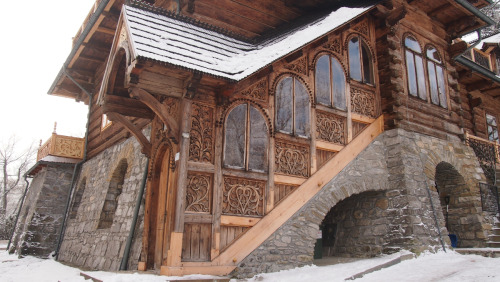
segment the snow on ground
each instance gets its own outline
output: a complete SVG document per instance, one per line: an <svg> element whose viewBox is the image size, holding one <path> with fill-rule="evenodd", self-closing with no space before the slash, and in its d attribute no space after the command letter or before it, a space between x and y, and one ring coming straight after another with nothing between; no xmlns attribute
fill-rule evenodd
<svg viewBox="0 0 500 282"><path fill-rule="evenodd" d="M435 254L424 253L415 259L406 260L396 265L365 275L355 281L479 281L483 282L492 281L500 281L500 258L487 258L475 255L461 255L450 250L446 253L442 252ZM0 251L0 281L4 282L33 281L86 281L80 276L81 270L67 266L50 259L46 260L30 257L19 259L14 255L10 255L5 251ZM302 281L341 281L365 270L392 260L406 253L400 253L393 255L328 266L311 266L275 273L257 275L247 281ZM104 281L120 282L137 281L153 282L183 279L207 279L214 278L213 276L193 275L182 278L159 276L149 274L82 271L87 274Z"/></svg>

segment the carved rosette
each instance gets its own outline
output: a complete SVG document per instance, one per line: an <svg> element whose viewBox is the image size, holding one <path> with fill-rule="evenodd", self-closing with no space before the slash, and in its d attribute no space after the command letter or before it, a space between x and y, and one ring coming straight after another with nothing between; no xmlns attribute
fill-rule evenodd
<svg viewBox="0 0 500 282"><path fill-rule="evenodd" d="M213 163L214 147L214 139L213 135L214 131L214 108L207 106L193 103L193 109L191 121L190 141L189 152L189 160L197 162Z"/></svg>
<svg viewBox="0 0 500 282"><path fill-rule="evenodd" d="M222 211L223 214L245 216L264 216L264 194L266 182L226 176L224 179Z"/></svg>
<svg viewBox="0 0 500 282"><path fill-rule="evenodd" d="M82 139L65 138L61 136L57 136L55 139L55 144L54 155L65 157L74 158L83 158L83 149L84 143Z"/></svg>
<svg viewBox="0 0 500 282"><path fill-rule="evenodd" d="M376 118L375 95L376 94L357 88L351 86L351 108L352 112L373 118Z"/></svg>
<svg viewBox="0 0 500 282"><path fill-rule="evenodd" d="M332 42L329 42L323 45L322 47L326 49L337 53L340 54L342 49L341 46L341 42L339 38L335 38Z"/></svg>
<svg viewBox="0 0 500 282"><path fill-rule="evenodd" d="M246 89L245 90L240 92L239 95L258 100L263 101L267 101L268 99L267 91L268 89L268 83L267 78L264 78L259 81Z"/></svg>
<svg viewBox="0 0 500 282"><path fill-rule="evenodd" d="M317 110L316 117L316 134L317 138L325 141L342 145L345 145L346 127L346 118L339 116L318 111Z"/></svg>
<svg viewBox="0 0 500 282"><path fill-rule="evenodd" d="M309 168L310 158L309 147L305 145L290 143L280 140L276 140L275 147L275 172L277 173L289 175L293 176L308 177L309 175Z"/></svg>
<svg viewBox="0 0 500 282"><path fill-rule="evenodd" d="M186 190L186 205L185 212L191 212L210 213L211 211L212 185L212 179L211 175L201 174L189 174L188 176Z"/></svg>
<svg viewBox="0 0 500 282"><path fill-rule="evenodd" d="M302 74L307 75L307 59L305 56L295 61L294 63L285 65L284 68L291 71Z"/></svg>

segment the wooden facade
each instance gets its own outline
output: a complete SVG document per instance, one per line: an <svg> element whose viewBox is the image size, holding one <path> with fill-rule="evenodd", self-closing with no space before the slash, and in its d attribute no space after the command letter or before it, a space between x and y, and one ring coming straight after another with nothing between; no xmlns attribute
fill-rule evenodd
<svg viewBox="0 0 500 282"><path fill-rule="evenodd" d="M96 2L103 11L86 34L82 45L75 47L76 53L68 62L66 72L93 95L89 98L65 76L58 77L51 90L52 94L75 98L91 104L90 121L88 131L88 159L120 141L133 136L141 144L142 152L150 158L146 196L142 250L139 270L155 269L169 275L181 275L190 273L227 274L278 228L384 130L399 128L453 141L465 137L464 132L487 139L495 117L497 129L500 116L500 83L470 70L453 59L460 43L452 41L458 36L484 25L483 21L455 1L366 1L376 5L281 57L272 61L243 79L234 79L135 55L134 35L127 23L123 0ZM212 25L210 31L249 40L263 40L281 32L290 32L291 26L321 18L323 9L336 10L344 1L278 1L166 1L133 4L136 9L144 9L160 17L183 19L174 13ZM474 52L490 59L489 71L498 73L497 48ZM486 5L488 1L475 1L477 8ZM144 135L146 125L150 127L150 135Z"/></svg>

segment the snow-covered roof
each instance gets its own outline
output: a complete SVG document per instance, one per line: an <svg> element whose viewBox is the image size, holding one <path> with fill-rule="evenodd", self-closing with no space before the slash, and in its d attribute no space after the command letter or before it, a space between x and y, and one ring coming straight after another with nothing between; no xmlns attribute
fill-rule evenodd
<svg viewBox="0 0 500 282"><path fill-rule="evenodd" d="M483 39L477 46L477 48L483 49L483 44L493 43L500 44L500 33L498 33Z"/></svg>
<svg viewBox="0 0 500 282"><path fill-rule="evenodd" d="M124 10L124 18L131 35L131 43L136 56L150 59L233 80L240 80L263 68L274 61L300 48L369 10L372 7L360 8L340 8L327 16L313 23L282 35L278 37L259 44L253 44L242 41L212 30L202 28L178 19L125 5Z"/></svg>

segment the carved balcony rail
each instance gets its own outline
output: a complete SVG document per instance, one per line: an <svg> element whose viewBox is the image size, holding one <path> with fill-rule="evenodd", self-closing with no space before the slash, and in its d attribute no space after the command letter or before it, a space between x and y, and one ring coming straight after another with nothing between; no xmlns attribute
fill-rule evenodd
<svg viewBox="0 0 500 282"><path fill-rule="evenodd" d="M495 71L492 67L490 54L480 51L482 50L476 49L475 48L471 50L465 53L464 52L464 57L472 61L486 69L491 71Z"/></svg>
<svg viewBox="0 0 500 282"><path fill-rule="evenodd" d="M78 138L74 137L59 135L53 133L51 137L39 148L37 156L37 162L47 156L54 156L70 158L79 159L83 159L84 149L84 138Z"/></svg>
<svg viewBox="0 0 500 282"><path fill-rule="evenodd" d="M500 144L495 142L478 137L466 133L465 136L467 145L471 147L474 151L487 178L488 178L494 182L495 176L496 163L500 163Z"/></svg>

